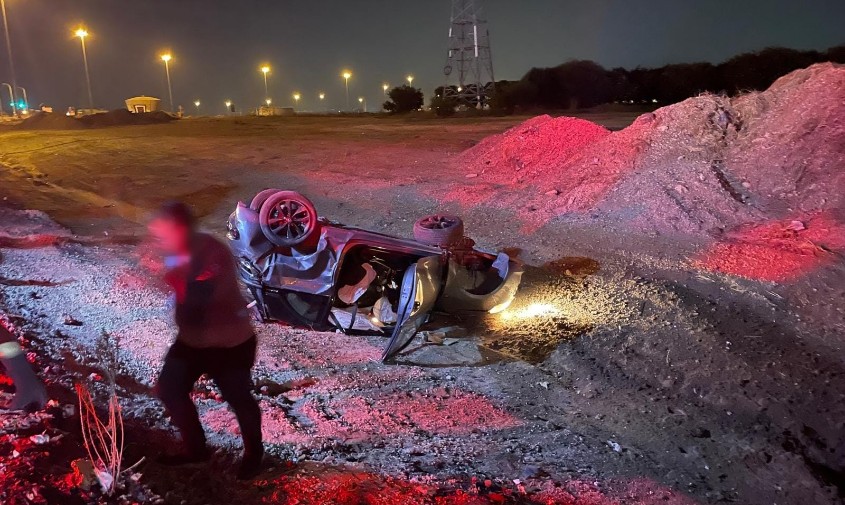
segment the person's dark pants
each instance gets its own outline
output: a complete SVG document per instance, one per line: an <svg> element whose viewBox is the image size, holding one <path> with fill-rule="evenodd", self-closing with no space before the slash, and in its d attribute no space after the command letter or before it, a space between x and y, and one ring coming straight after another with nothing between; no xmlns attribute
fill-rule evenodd
<svg viewBox="0 0 845 505"><path fill-rule="evenodd" d="M242 433L245 455L263 454L260 409L252 393L251 369L255 361L256 341L254 337L246 342L233 348L192 348L177 340L167 353L157 386L159 396L170 413L173 423L179 430L190 454L203 455L207 453L205 436L195 405L189 396L197 380L205 373L216 383L224 399L235 413Z"/></svg>

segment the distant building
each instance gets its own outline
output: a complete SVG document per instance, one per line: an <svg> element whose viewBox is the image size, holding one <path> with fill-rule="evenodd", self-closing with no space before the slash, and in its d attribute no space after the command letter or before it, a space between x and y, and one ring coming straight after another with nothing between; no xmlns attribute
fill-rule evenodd
<svg viewBox="0 0 845 505"><path fill-rule="evenodd" d="M293 107L262 106L255 110L255 115L262 116L291 116L296 114Z"/></svg>
<svg viewBox="0 0 845 505"><path fill-rule="evenodd" d="M160 99L152 97L142 96L126 99L125 101L127 108L130 112L137 113L153 112L159 110Z"/></svg>

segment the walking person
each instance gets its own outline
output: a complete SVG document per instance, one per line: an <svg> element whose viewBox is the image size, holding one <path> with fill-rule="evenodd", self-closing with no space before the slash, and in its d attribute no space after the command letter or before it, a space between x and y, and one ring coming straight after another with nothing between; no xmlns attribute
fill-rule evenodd
<svg viewBox="0 0 845 505"><path fill-rule="evenodd" d="M46 391L42 383L33 370L17 339L0 323L0 361L14 384L16 392L12 402L6 408L10 410L18 410L33 412L44 408L48 399Z"/></svg>
<svg viewBox="0 0 845 505"><path fill-rule="evenodd" d="M178 333L166 356L157 384L157 392L182 436L184 452L161 458L161 464L176 465L199 463L208 460L210 455L196 407L189 397L195 383L204 373L214 380L222 395L236 415L243 438L244 452L237 478L248 480L258 475L264 452L262 441L260 408L252 394L251 370L255 360L256 340L244 299L240 293L234 261L226 245L209 235L196 230L193 214L186 204L172 203L164 205L150 222L148 228L157 248L164 254L166 272L165 279L175 293L175 317Z"/></svg>

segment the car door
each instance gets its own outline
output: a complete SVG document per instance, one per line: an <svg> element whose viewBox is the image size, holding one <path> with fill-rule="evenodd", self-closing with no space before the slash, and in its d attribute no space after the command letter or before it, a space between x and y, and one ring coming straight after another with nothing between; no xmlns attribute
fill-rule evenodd
<svg viewBox="0 0 845 505"><path fill-rule="evenodd" d="M382 362L387 361L400 352L410 343L419 329L427 320L430 312L433 308L440 293L442 282L442 271L441 260L439 256L430 256L419 260L405 271L400 291L399 304L397 311L397 323L382 356Z"/></svg>

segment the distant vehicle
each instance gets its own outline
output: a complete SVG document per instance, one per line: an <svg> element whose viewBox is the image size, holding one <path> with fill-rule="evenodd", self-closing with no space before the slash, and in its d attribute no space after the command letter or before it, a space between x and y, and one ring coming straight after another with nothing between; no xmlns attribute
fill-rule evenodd
<svg viewBox="0 0 845 505"><path fill-rule="evenodd" d="M480 311L499 313L510 305L518 289L523 272L522 264L503 253L477 251L472 240L464 237L462 220L453 216L426 216L414 224L414 241L334 223L318 216L312 203L300 193L270 189L257 193L248 206L240 201L228 220L228 238L242 278L254 298L253 306L262 321L275 320L318 330L338 329L344 332L390 333L390 339L382 355L382 361L389 360L407 346L435 307L445 312Z"/></svg>

